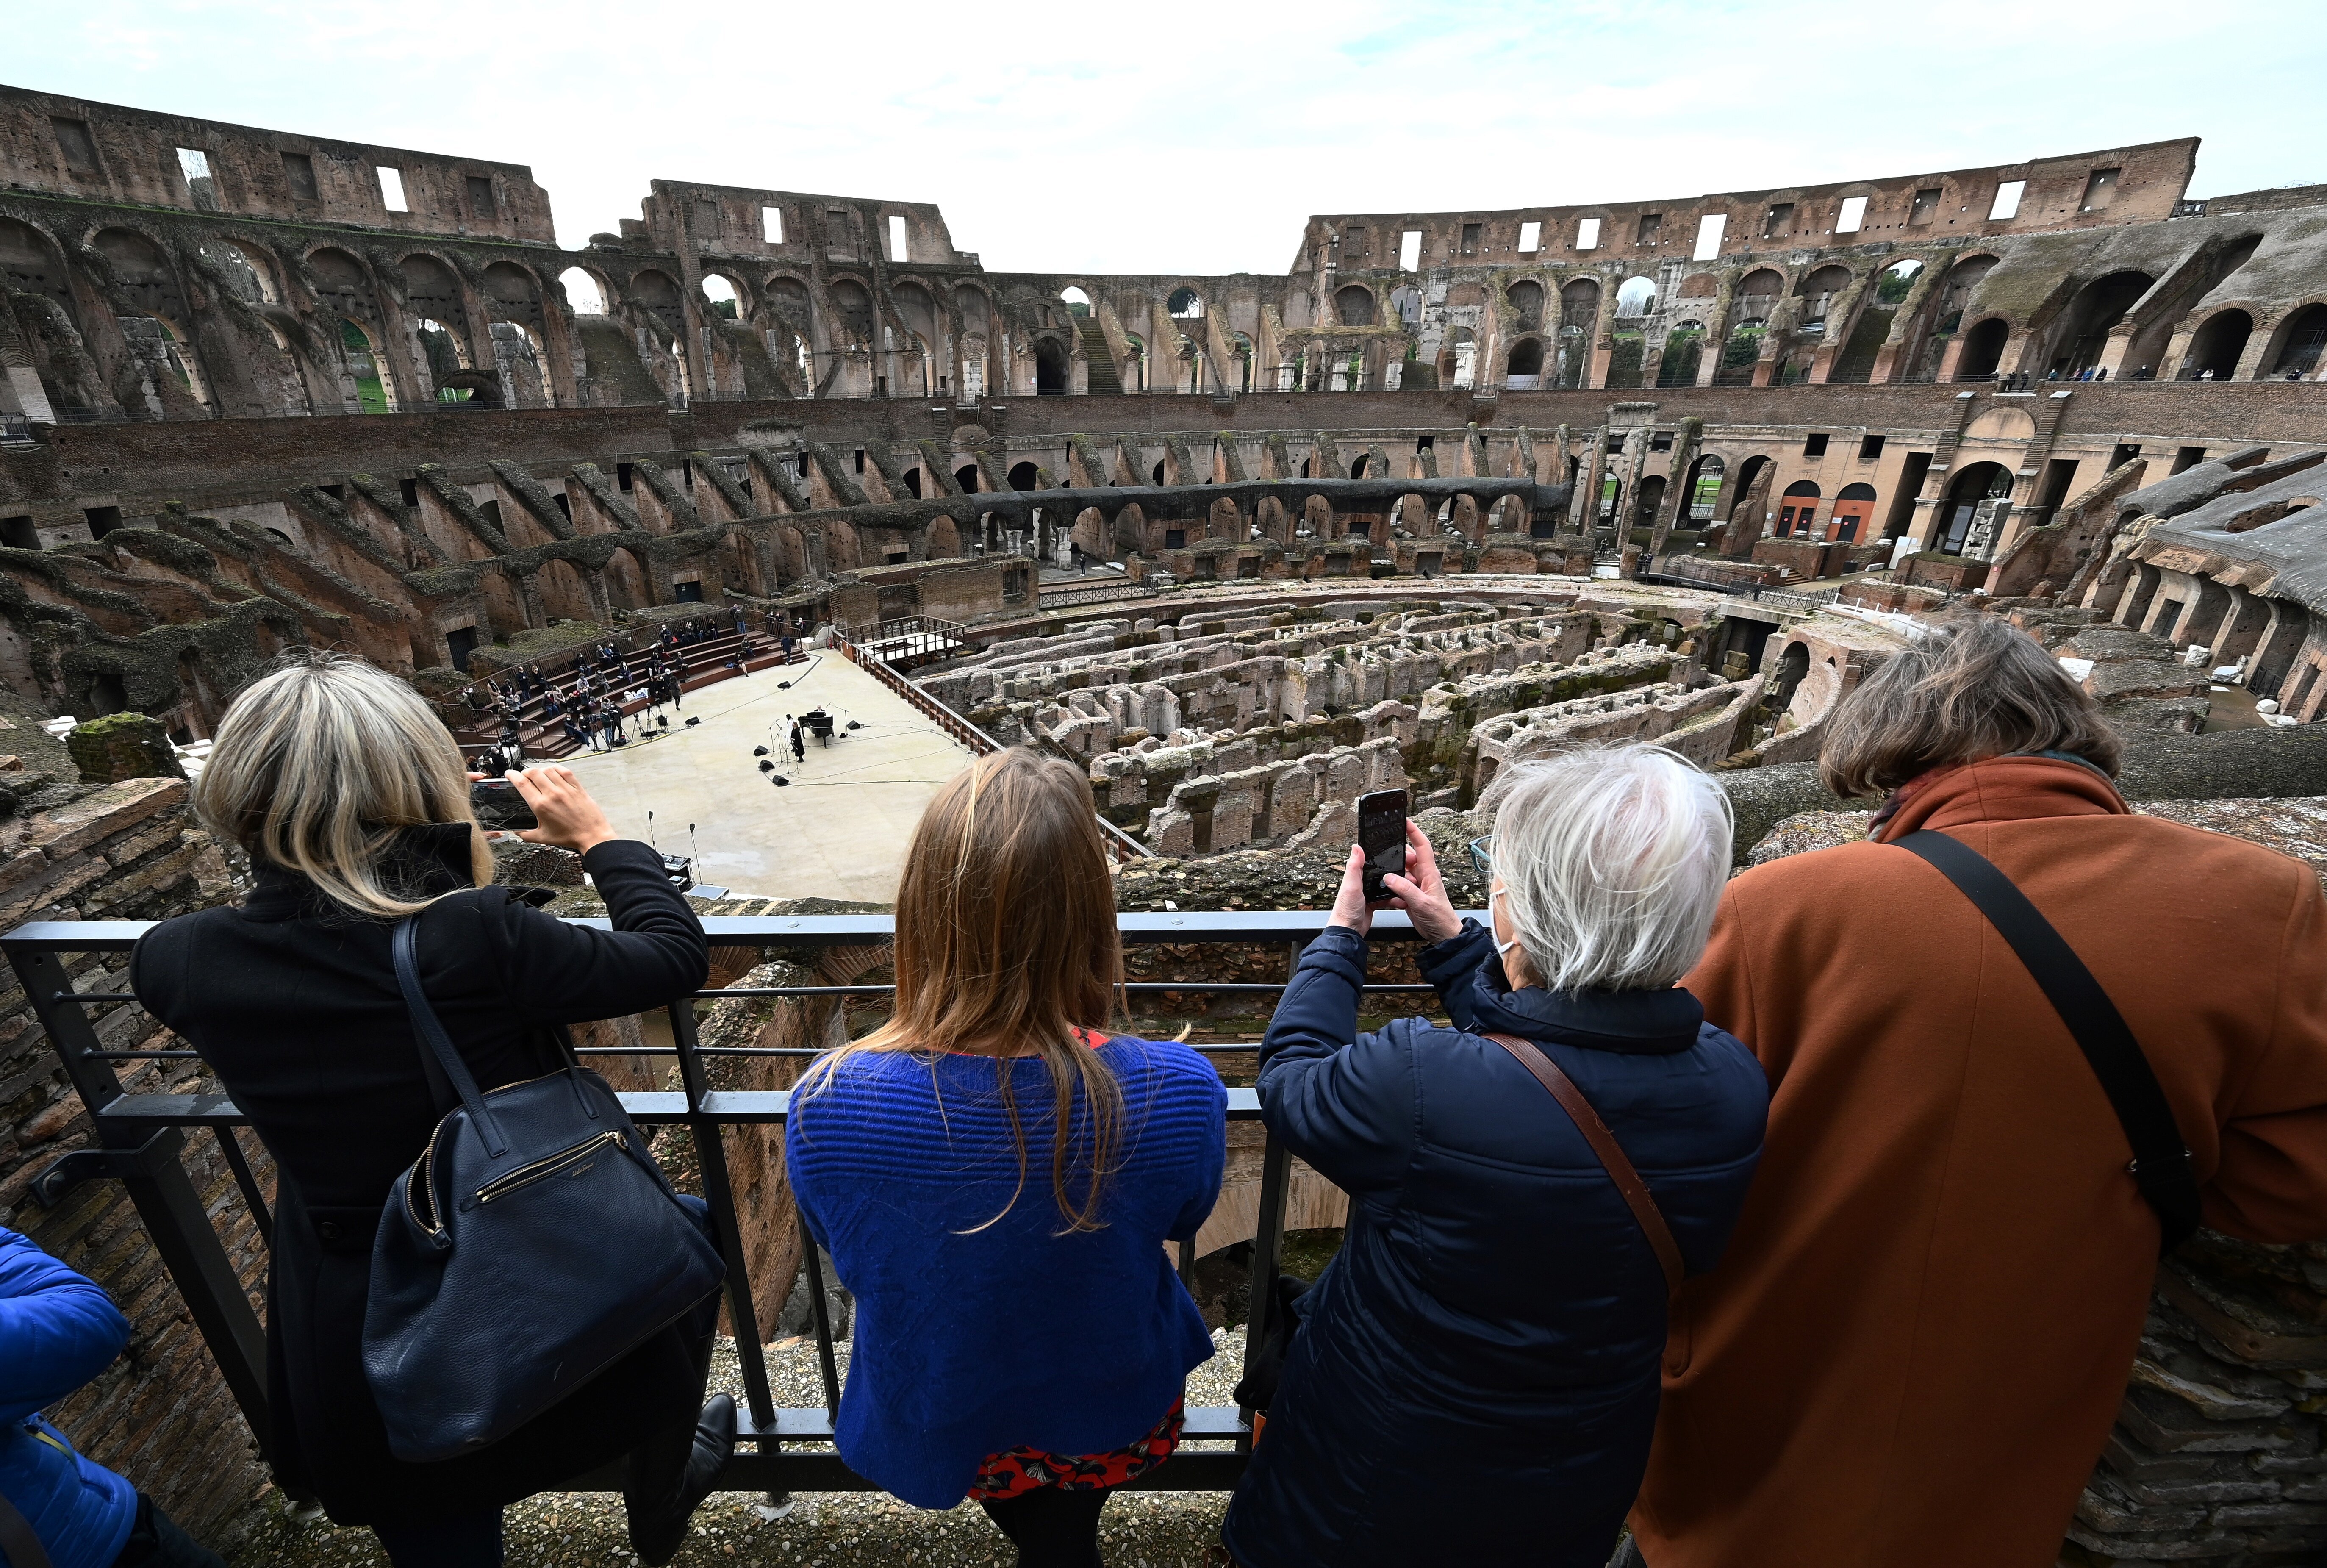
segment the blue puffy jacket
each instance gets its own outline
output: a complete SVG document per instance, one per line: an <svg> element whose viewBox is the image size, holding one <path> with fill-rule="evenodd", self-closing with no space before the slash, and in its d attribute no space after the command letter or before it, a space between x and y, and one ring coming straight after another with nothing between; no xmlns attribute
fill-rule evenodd
<svg viewBox="0 0 2327 1568"><path fill-rule="evenodd" d="M1344 1246L1307 1296L1267 1424L1223 1526L1227 1545L1243 1568L1388 1568L1422 1563L1603 1568L1639 1487L1655 1422L1668 1327L1666 1281L1642 1230L1574 1122L1528 1070L1481 1031L1532 1040L1575 1081L1649 1184L1693 1274L1716 1264L1738 1214L1760 1153L1768 1099L1763 1070L1741 1043L1711 1025L1686 990L1563 993L1509 990L1488 930L1466 920L1463 932L1420 955L1455 1027L1403 1017L1375 1035L1356 1032L1368 946L1355 932L1332 928L1308 947L1260 1047L1259 1097L1271 1131L1351 1198Z"/></svg>
<svg viewBox="0 0 2327 1568"><path fill-rule="evenodd" d="M118 1555L136 1524L137 1491L127 1480L82 1458L37 1413L97 1377L113 1361L129 1339L130 1326L102 1288L52 1257L23 1235L0 1228L0 1492L27 1518L57 1568L107 1568Z"/></svg>

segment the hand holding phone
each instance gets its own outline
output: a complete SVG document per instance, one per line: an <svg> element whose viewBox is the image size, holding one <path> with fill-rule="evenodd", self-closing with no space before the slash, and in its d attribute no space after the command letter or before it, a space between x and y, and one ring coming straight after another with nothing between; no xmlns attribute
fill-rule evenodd
<svg viewBox="0 0 2327 1568"><path fill-rule="evenodd" d="M471 787L471 804L479 824L490 831L509 831L537 827L540 824L531 804L508 779L473 779Z"/></svg>

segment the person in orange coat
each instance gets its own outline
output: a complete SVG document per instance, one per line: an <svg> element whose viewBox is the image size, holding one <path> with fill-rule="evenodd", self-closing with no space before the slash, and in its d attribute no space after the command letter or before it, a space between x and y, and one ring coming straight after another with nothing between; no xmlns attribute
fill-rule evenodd
<svg viewBox="0 0 2327 1568"><path fill-rule="evenodd" d="M2159 1264L2161 1224L2128 1174L2129 1140L2074 1038L2014 951L1949 880L1892 840L1919 828L1951 835L1998 865L2063 937L2113 1000L2152 1065L2187 1144L2209 1227L2279 1245L2327 1237L2327 902L2310 867L2249 843L2131 813L2113 784L2119 745L2091 700L2034 641L1990 614L1939 624L1867 677L1829 720L1821 773L1846 798L1890 792L1869 840L1778 861L1732 880L1706 955L1685 985L1762 1061L1773 1089L1765 1153L1725 1260L1684 1290L1649 1468L1631 1522L1646 1568L2051 1568L2121 1402Z"/></svg>

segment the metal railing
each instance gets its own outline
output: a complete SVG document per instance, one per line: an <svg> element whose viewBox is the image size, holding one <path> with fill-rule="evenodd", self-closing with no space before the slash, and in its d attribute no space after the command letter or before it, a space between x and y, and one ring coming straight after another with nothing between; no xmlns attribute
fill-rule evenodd
<svg viewBox="0 0 2327 1568"><path fill-rule="evenodd" d="M130 993L77 990L69 957L125 954L150 925L134 921L37 921L0 936L5 956L92 1121L94 1145L62 1156L33 1180L32 1195L47 1205L86 1179L120 1180L250 1427L264 1445L268 1430L265 1330L182 1156L191 1133L214 1138L262 1241L271 1240L272 1212L232 1131L250 1120L226 1094L128 1093L117 1064L193 1058L183 1047L108 1048L90 1011L136 1007ZM821 1261L814 1245L802 1246L823 1394L821 1407L779 1409L774 1401L723 1133L727 1127L784 1125L790 1092L712 1089L706 1069L714 1058L815 1057L818 1047L702 1046L694 1003L736 997L809 1000L889 993L883 985L709 988L668 1005L671 1046L582 1048L582 1056L676 1058L678 1090L621 1093L621 1102L639 1125L689 1128L703 1192L728 1273L725 1288L742 1386L737 1446L718 1489L774 1492L872 1489L830 1448L841 1390ZM1124 913L1117 919L1126 945L1285 946L1287 975L1327 919L1325 911ZM1131 1484L1175 1490L1230 1489L1243 1471L1251 1440L1250 1411L1220 1406L1189 1408L1183 1438L1193 1446ZM890 941L894 921L886 914L705 918L714 947L863 947ZM1292 1171L1290 1152L1271 1134L1264 1146L1250 1278L1247 1362L1267 1336ZM1285 983L1161 982L1131 985L1132 994L1274 994ZM1228 1121L1259 1120L1256 1090L1228 1090ZM1388 911L1374 919L1375 939L1413 939L1405 916ZM613 1469L569 1482L572 1490L618 1490ZM1429 994L1427 985L1373 985L1368 993ZM1196 1046L1210 1053L1253 1051L1255 1041ZM1178 1244L1182 1278L1193 1270L1194 1245ZM573 922L606 929L604 919Z"/></svg>

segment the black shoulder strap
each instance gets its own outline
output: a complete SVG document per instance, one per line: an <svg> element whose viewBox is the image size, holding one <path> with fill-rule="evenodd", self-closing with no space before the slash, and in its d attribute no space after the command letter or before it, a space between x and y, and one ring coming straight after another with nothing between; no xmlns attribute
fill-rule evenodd
<svg viewBox="0 0 2327 1568"><path fill-rule="evenodd" d="M1943 833L1922 829L1894 841L1942 873L1986 917L2023 963L2077 1041L2123 1126L2135 1155L2128 1170L2162 1224L2161 1255L2171 1252L2199 1227L2201 1207L2186 1143L2146 1056L2108 995L2063 938L2000 869L1971 847Z"/></svg>

